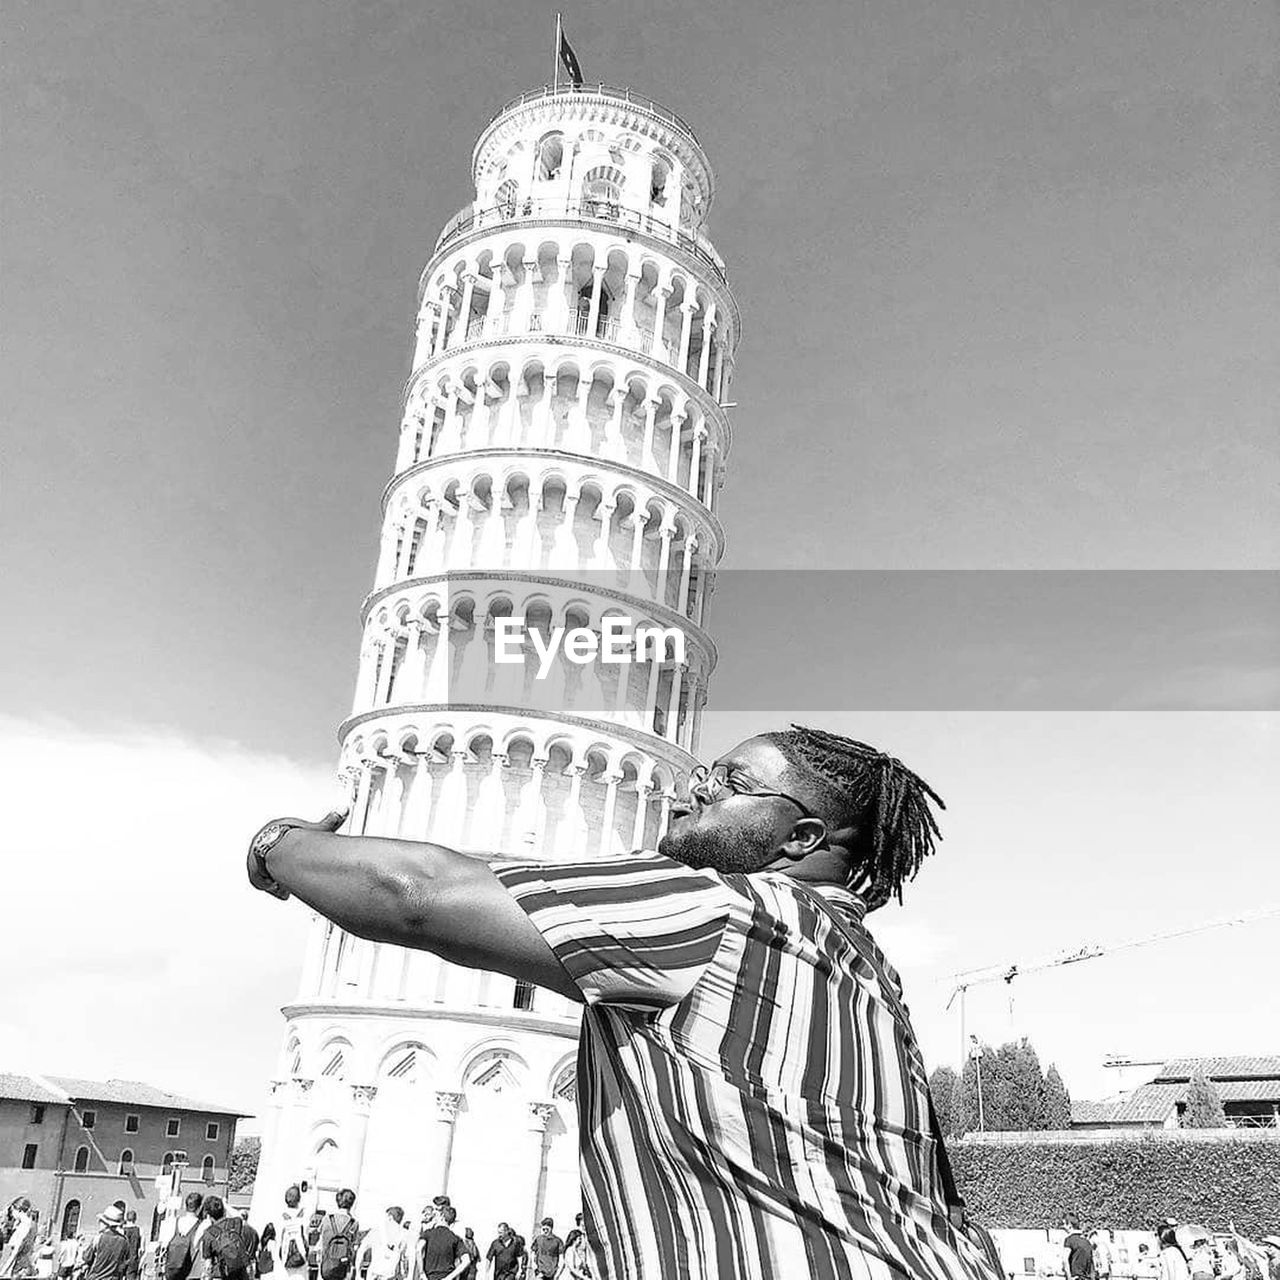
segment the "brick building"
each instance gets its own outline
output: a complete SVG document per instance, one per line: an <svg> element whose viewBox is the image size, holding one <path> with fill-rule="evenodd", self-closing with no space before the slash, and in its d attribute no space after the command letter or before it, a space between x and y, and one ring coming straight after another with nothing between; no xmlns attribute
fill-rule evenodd
<svg viewBox="0 0 1280 1280"><path fill-rule="evenodd" d="M97 1213L117 1199L136 1210L144 1235L158 1228L156 1177L185 1160L183 1187L225 1195L237 1122L245 1113L176 1095L141 1082L113 1080L103 1082L56 1076L0 1074L0 1196L6 1204L19 1195L28 1195L43 1224L53 1222L57 1239L94 1226Z"/></svg>

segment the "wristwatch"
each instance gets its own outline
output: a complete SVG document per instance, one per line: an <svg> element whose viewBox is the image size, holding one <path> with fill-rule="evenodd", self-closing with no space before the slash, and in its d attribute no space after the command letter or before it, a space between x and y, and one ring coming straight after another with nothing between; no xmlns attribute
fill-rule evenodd
<svg viewBox="0 0 1280 1280"><path fill-rule="evenodd" d="M296 828L296 824L279 821L275 821L262 828L253 839L250 846L250 853L254 860L260 876L267 881L274 891L283 889L270 873L266 860L269 853L288 831Z"/></svg>

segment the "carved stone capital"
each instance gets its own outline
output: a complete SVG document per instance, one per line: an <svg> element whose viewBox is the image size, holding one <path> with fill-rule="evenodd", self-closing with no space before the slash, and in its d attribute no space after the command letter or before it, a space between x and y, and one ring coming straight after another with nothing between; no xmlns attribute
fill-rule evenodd
<svg viewBox="0 0 1280 1280"><path fill-rule="evenodd" d="M536 1131L545 1131L549 1120L556 1110L555 1103L543 1101L533 1101L529 1103L530 1121L530 1128Z"/></svg>
<svg viewBox="0 0 1280 1280"><path fill-rule="evenodd" d="M455 1120L465 1096L461 1092L445 1091L436 1091L435 1097L438 1119L451 1123Z"/></svg>

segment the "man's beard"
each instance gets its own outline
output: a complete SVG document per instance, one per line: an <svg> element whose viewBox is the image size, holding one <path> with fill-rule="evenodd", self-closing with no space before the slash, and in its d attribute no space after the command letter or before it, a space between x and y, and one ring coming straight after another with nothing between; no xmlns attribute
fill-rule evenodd
<svg viewBox="0 0 1280 1280"><path fill-rule="evenodd" d="M722 829L705 829L695 825L683 832L669 832L659 843L657 852L694 869L710 869L725 874L747 874L755 872L772 862L777 850L771 822L761 817L752 824L729 831Z"/></svg>

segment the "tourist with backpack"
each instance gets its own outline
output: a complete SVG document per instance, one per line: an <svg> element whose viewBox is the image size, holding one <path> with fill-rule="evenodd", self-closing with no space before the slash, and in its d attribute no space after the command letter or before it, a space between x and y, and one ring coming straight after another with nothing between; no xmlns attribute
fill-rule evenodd
<svg viewBox="0 0 1280 1280"><path fill-rule="evenodd" d="M165 1238L162 1234L160 1256L158 1269L160 1280L188 1280L193 1273L198 1274L200 1270L194 1265L199 1256L200 1235L207 1222L202 1213L203 1205L203 1196L200 1192L192 1191L185 1196L182 1210L177 1217L172 1234Z"/></svg>
<svg viewBox="0 0 1280 1280"><path fill-rule="evenodd" d="M236 1216L228 1216L222 1198L210 1195L205 1202L205 1213L211 1223L201 1242L201 1255L209 1261L211 1280L252 1280L254 1262L258 1249L258 1234L247 1222Z"/></svg>
<svg viewBox="0 0 1280 1280"><path fill-rule="evenodd" d="M301 1189L296 1185L291 1185L284 1194L285 1208L281 1211L278 1232L278 1255L280 1267L284 1274L283 1280L307 1280L308 1272L307 1214L301 1203Z"/></svg>
<svg viewBox="0 0 1280 1280"><path fill-rule="evenodd" d="M360 1237L359 1225L351 1212L355 1202L355 1192L346 1188L337 1192L335 1199L336 1213L327 1215L321 1228L319 1252L319 1280L355 1280L355 1263Z"/></svg>
<svg viewBox="0 0 1280 1280"><path fill-rule="evenodd" d="M127 1266L129 1247L123 1232L126 1216L117 1206L113 1205L97 1216L101 1231L90 1245L86 1255L86 1280L122 1280Z"/></svg>

